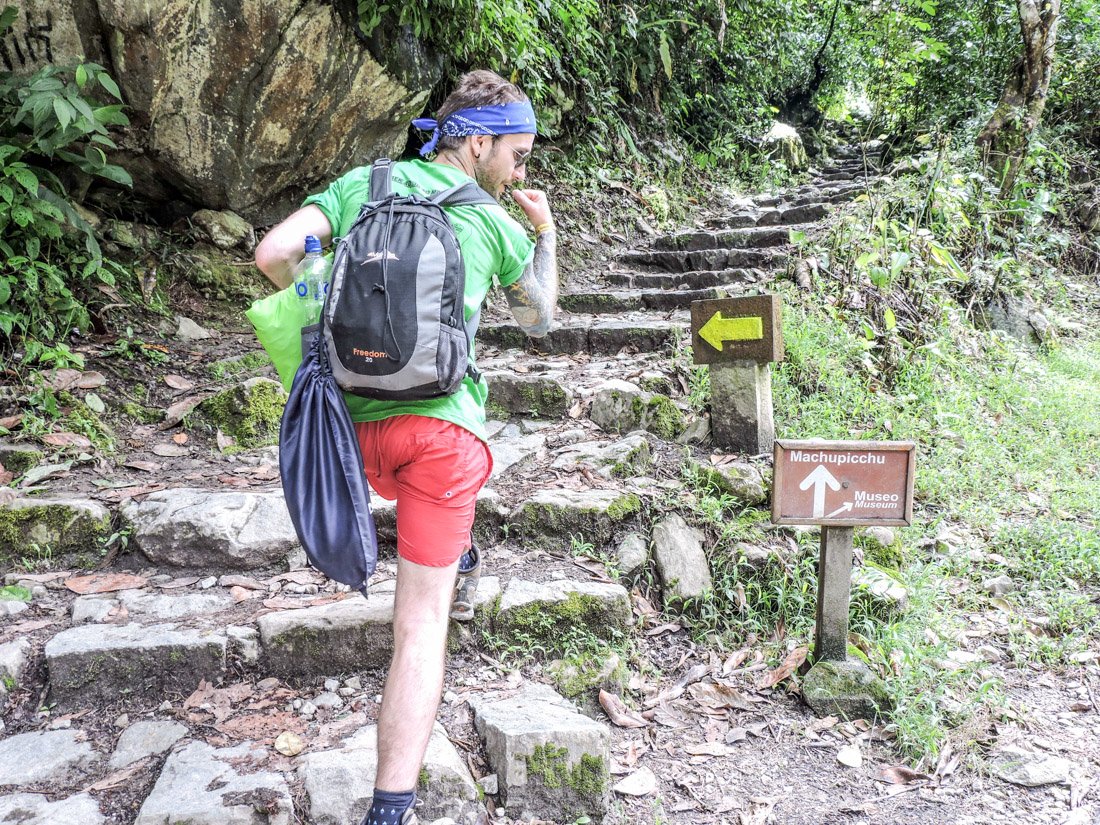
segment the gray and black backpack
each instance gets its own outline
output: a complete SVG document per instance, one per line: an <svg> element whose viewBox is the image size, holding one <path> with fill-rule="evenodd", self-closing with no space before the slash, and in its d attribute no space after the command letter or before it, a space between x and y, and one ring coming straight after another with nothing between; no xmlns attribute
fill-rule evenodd
<svg viewBox="0 0 1100 825"><path fill-rule="evenodd" d="M466 324L464 318L465 267L457 238L443 206L497 204L495 199L472 181L428 196L394 194L391 188L392 162L384 158L372 165L369 200L335 250L331 284L323 315L323 330L334 378L343 391L380 400L421 400L450 394L457 390L464 376L479 377L470 356L480 311Z"/></svg>

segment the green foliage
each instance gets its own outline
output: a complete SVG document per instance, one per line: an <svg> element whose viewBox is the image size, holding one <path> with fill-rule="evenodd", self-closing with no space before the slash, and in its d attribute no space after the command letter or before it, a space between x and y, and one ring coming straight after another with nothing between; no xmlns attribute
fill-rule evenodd
<svg viewBox="0 0 1100 825"><path fill-rule="evenodd" d="M828 25L831 6L805 0L683 0L673 3L599 3L594 0L506 0L490 4L479 0L418 0L399 4L384 0L359 0L360 27L368 34L385 23L404 27L445 59L445 76L452 77L472 66L488 66L521 85L538 107L544 134L551 137L584 138L597 155L613 152L641 161L643 154L637 140L643 126L660 124L700 147L719 148L734 134L749 135L762 119L770 118L791 92L807 85L813 57ZM838 78L830 77L828 88L838 88Z"/></svg>
<svg viewBox="0 0 1100 825"><path fill-rule="evenodd" d="M130 177L122 168L108 162L104 149L116 148L109 135L109 127L128 123L120 104L99 105L92 95L97 94L120 100L118 87L100 65L85 62L72 69L49 65L26 77L0 70L0 332L10 339L15 334L33 343L23 361L48 363L49 354L58 352L54 344L72 328L85 329L89 326L88 303L97 285L114 286L119 268L104 260L93 232L67 199L62 176L73 170L86 175L101 177L122 185L131 185ZM0 37L8 30L17 12L9 6L0 15Z"/></svg>

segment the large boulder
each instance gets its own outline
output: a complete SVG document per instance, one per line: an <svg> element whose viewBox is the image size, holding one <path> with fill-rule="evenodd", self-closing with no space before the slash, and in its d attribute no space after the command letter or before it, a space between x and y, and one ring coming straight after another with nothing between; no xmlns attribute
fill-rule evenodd
<svg viewBox="0 0 1100 825"><path fill-rule="evenodd" d="M298 204L304 192L336 177L362 160L399 152L405 144L409 120L422 111L440 68L408 32L378 30L368 44L355 33L355 3L283 0L228 2L224 0L59 0L13 0L18 12L13 33L16 40L36 46L15 55L15 71L30 72L48 64L73 65L85 58L101 63L118 83L132 123L121 141L120 161L134 175L136 191L160 202L181 195L200 206L235 211L254 224L262 224L281 217Z"/></svg>

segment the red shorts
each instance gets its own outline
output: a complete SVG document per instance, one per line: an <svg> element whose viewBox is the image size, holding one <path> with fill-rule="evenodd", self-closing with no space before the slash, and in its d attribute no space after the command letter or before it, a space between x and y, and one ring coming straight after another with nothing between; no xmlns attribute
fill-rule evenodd
<svg viewBox="0 0 1100 825"><path fill-rule="evenodd" d="M397 501L398 554L404 559L424 566L445 567L453 563L469 548L478 492L491 474L492 458L487 445L469 431L448 421L415 415L401 415L374 422L355 423L368 483L383 498Z"/></svg>

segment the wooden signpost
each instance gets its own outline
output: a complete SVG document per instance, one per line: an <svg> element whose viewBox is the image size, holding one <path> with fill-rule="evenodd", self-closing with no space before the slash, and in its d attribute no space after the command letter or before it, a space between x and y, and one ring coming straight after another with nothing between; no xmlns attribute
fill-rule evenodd
<svg viewBox="0 0 1100 825"><path fill-rule="evenodd" d="M818 525L822 526L818 575L817 622L813 658L817 661L844 661L846 656L854 526L907 525L912 521L915 445L907 442L823 441L776 440L774 447L774 471L771 520L776 524Z"/></svg>
<svg viewBox="0 0 1100 825"><path fill-rule="evenodd" d="M727 449L754 454L771 452L774 439L770 363L783 360L780 299L776 294L696 301L691 304L693 363L710 365L711 389L711 431L715 444Z"/></svg>

